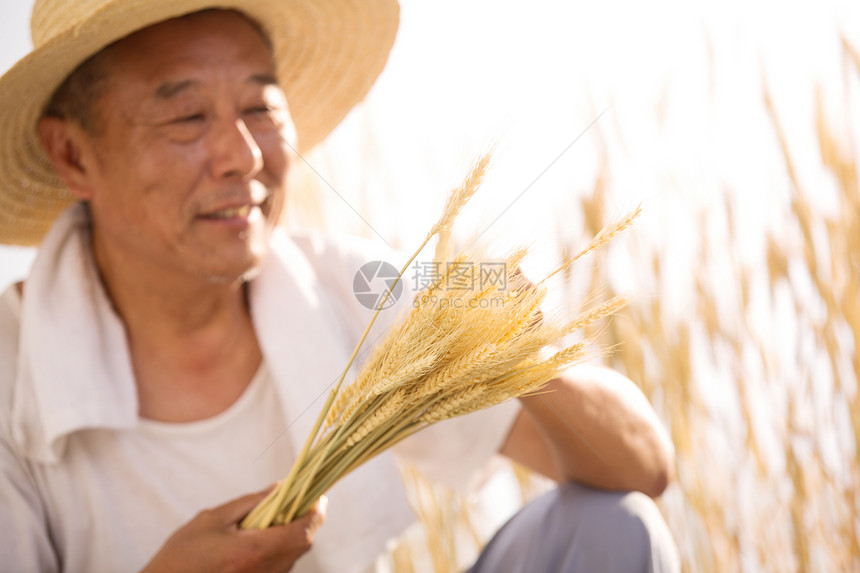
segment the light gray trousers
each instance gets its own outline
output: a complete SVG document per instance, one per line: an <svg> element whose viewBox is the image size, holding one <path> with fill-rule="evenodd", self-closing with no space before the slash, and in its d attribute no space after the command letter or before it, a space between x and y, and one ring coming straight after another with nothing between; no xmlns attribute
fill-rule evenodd
<svg viewBox="0 0 860 573"><path fill-rule="evenodd" d="M570 482L563 484L533 501L512 517L492 539L468 573L651 573L680 571L680 562L676 546L658 508L648 496L638 492L606 492Z"/></svg>

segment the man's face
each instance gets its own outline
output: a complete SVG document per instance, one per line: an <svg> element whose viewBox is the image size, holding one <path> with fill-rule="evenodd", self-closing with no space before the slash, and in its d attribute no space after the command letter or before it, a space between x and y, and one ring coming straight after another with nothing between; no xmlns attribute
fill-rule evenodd
<svg viewBox="0 0 860 573"><path fill-rule="evenodd" d="M99 129L90 137L96 163L91 170L92 192L90 200L95 248L100 265L115 266L140 262L139 268L186 274L216 282L233 282L258 265L265 251L266 238L283 205L290 144L295 145L295 135L282 90L276 85L271 52L257 30L237 12L210 11L156 25L121 41L110 50L110 76L95 109Z"/></svg>

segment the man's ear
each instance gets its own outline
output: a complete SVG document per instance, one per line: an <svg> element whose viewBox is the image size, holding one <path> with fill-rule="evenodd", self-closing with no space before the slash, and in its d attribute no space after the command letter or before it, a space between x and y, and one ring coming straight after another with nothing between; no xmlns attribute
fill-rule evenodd
<svg viewBox="0 0 860 573"><path fill-rule="evenodd" d="M63 180L73 196L80 200L88 200L92 198L92 180L91 147L88 143L88 137L82 128L73 122L62 118L45 116L41 118L38 126L42 145L53 164L54 168Z"/></svg>

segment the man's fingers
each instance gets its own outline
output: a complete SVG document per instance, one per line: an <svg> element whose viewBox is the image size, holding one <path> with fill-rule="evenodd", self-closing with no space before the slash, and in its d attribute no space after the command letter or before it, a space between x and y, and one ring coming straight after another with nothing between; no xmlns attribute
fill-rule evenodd
<svg viewBox="0 0 860 573"><path fill-rule="evenodd" d="M325 521L327 502L327 498L323 495L308 511L299 518L287 524L274 526L263 530L242 532L245 535L253 535L267 547L280 551L292 552L300 555L309 550L316 533Z"/></svg>
<svg viewBox="0 0 860 573"><path fill-rule="evenodd" d="M316 502L300 519L307 519L309 527L314 534L319 529L324 522L326 517L328 498L323 495Z"/></svg>
<svg viewBox="0 0 860 573"><path fill-rule="evenodd" d="M219 523L226 526L236 524L243 518L259 503L271 492L274 486L271 486L265 490L246 495L206 511L203 513Z"/></svg>

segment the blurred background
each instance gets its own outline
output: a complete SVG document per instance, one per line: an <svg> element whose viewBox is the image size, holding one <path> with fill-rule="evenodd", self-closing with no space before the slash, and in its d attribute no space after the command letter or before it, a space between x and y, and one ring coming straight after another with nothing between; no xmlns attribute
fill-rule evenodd
<svg viewBox="0 0 860 573"><path fill-rule="evenodd" d="M526 243L533 248L526 272L541 275L583 245L606 222L642 202L644 211L634 228L563 277L556 303L574 311L582 301L622 294L634 296L634 303L598 333L603 347L614 349L603 358L641 385L671 432L677 451L676 480L660 501L689 571L860 571L860 395L858 389L860 330L860 190L858 184L860 125L860 3L836 2L724 2L699 5L679 1L571 3L543 0L521 3L484 0L403 1L401 29L388 66L369 96L323 145L306 155L294 171L288 224L374 237L406 251L418 244L473 159L496 141L494 167L482 190L459 222L459 232L507 249ZM482 534L469 516L479 501L452 497L411 476L417 509L426 522L424 549L394 550L387 566L398 571L452 571ZM0 68L5 70L29 50L29 0L2 0ZM33 252L0 246L0 287L26 276ZM519 470L515 474L523 498L541 488ZM455 517L462 523L453 535L440 526Z"/></svg>

